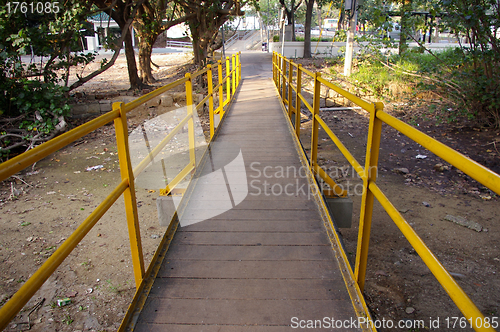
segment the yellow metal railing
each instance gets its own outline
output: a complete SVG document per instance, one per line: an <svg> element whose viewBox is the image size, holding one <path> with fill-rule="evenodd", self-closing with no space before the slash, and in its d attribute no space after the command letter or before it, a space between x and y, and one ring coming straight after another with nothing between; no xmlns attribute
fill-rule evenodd
<svg viewBox="0 0 500 332"><path fill-rule="evenodd" d="M318 147L318 133L320 125L333 141L358 174L363 181L363 188L354 276L361 291L364 289L374 200L376 198L425 263L468 321L476 331L496 331L491 327L485 327L479 323L486 321L483 315L413 229L376 184L376 180L382 123L389 125L481 183L496 193L500 195L500 176L492 171L383 111L383 104L378 102L374 103L367 102L335 85L321 77L320 73L313 73L279 54L273 53L273 79L290 119L295 115L294 122L296 135L300 138L300 111L302 104L310 110L313 116L312 121L310 164L311 170L330 185L338 197L344 194L333 181L319 166L317 161ZM323 84L367 111L370 116L365 163L364 167L358 162L321 118L319 114L320 91ZM308 103L302 92L302 77L303 73L313 79L314 85L313 106Z"/></svg>
<svg viewBox="0 0 500 332"><path fill-rule="evenodd" d="M210 129L210 141L215 134L214 114L220 114L221 120L226 111L224 107L232 101L241 78L240 52L225 60L226 76L222 77L223 65L220 60L217 65L218 85L213 87L212 71L216 69L209 65L204 69L192 74L188 73L181 79L162 87L127 104L120 102L114 103L111 111L14 158L0 164L0 181L4 180L80 138L114 120L121 177L121 181L116 187L81 224L0 309L0 330L3 330L58 267L106 212L119 198L123 193L125 202L125 206L136 288L136 295L142 288L147 272L151 270L154 260L150 264L149 269L145 271L134 185L134 180L173 137L187 124L188 128L190 152L190 162L167 186L163 193L168 194L184 177L194 170L195 165L194 144L194 111L199 109L208 99L209 103ZM187 111L186 117L133 169L131 164L128 141L128 130L126 114L141 105L181 84L185 84ZM192 92L192 79L207 74L208 94L198 105L193 105ZM219 96L219 106L214 110L214 91L218 91ZM223 86L226 82L226 98L224 99Z"/></svg>

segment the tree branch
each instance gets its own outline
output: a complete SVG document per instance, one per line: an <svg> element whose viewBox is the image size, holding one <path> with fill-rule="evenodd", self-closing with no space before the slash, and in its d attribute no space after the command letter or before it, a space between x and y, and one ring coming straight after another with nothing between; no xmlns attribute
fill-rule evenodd
<svg viewBox="0 0 500 332"><path fill-rule="evenodd" d="M85 77L81 78L70 86L69 89L70 91L76 88L81 86L92 79L108 69L114 64L123 46L123 43L126 37L129 32L128 30L133 21L133 19L137 11L139 6L137 6L134 10L130 18L126 22L122 30L120 38L115 45L115 51L111 60L98 70L90 74ZM140 3L145 2L142 0Z"/></svg>

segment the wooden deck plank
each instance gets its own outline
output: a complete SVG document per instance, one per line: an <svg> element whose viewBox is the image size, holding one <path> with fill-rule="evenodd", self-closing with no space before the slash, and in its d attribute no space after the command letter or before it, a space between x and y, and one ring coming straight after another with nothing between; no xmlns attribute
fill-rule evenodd
<svg viewBox="0 0 500 332"><path fill-rule="evenodd" d="M343 282L340 274L330 262L320 261L311 261L307 260L303 261L231 261L192 261L167 259L164 265L164 268L159 271L158 278L170 277L171 278L224 278L233 279L237 278L246 279L267 279L271 278L286 279L335 279L340 282Z"/></svg>
<svg viewBox="0 0 500 332"><path fill-rule="evenodd" d="M337 320L349 320L352 316L346 306L346 300L309 300L305 301L293 300L284 301L279 299L275 300L251 300L247 299L239 300L193 299L174 299L152 298L143 309L144 314L153 318L156 323L169 323L194 324L192 323L235 325L277 325L285 326L291 324L291 317L299 317L309 319L321 319L334 315ZM335 314L332 313L331 308L335 308Z"/></svg>
<svg viewBox="0 0 500 332"><path fill-rule="evenodd" d="M315 220L302 220L298 221L294 220L270 220L210 220L184 227L179 227L178 232L192 231L211 231L215 232L219 231L232 232L252 232L259 229L262 232L277 232L281 231L294 232L306 232L323 231L323 226Z"/></svg>
<svg viewBox="0 0 500 332"><path fill-rule="evenodd" d="M320 245L316 246L241 246L238 245L234 246L192 245L180 244L174 243L169 249L167 258L175 258L179 260L202 260L213 261L217 260L224 261L257 260L268 260L272 261L279 260L285 260L289 261L298 260L331 260L331 249L327 246Z"/></svg>
<svg viewBox="0 0 500 332"><path fill-rule="evenodd" d="M305 232L301 233L293 232L260 232L257 230L253 232L183 232L177 243L182 244L193 244L197 245L202 244L239 245L262 245L266 246L277 245L285 246L290 245L300 246L309 245L317 245L321 244L326 245L330 245L329 241L323 233L317 232Z"/></svg>
<svg viewBox="0 0 500 332"><path fill-rule="evenodd" d="M275 299L288 300L349 300L348 294L336 285L332 279L294 279L290 280L270 279L205 279L201 280L197 279L177 278L160 278L150 292L151 297L178 299L215 299L238 300L246 299L255 300L271 300ZM171 286L172 290L168 290Z"/></svg>

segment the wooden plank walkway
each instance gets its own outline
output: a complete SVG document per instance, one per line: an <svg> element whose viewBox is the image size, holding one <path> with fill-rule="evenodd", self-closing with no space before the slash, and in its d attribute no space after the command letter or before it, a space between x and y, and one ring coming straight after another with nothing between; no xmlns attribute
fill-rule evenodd
<svg viewBox="0 0 500 332"><path fill-rule="evenodd" d="M241 167L226 167L224 175L231 198L230 210L219 194L221 188L200 178L182 217L190 226L179 227L136 324L134 331L290 331L294 317L306 320L322 320L325 316L339 320L350 320L358 317L339 267L339 263L333 250L318 205L309 193L309 181L306 177L294 174L292 170L304 170L271 79L270 65L261 65L262 58L255 60L252 55L243 53L242 58L244 79L235 103L224 122L215 142L229 142L240 149L245 164ZM237 155L236 151L227 151L227 146L214 147L214 155L222 158ZM200 213L215 210L221 213L201 222ZM213 168L217 160L212 160L208 165ZM265 62L271 63L270 56L266 56ZM335 330L356 331L353 328ZM282 169L290 172L278 174Z"/></svg>

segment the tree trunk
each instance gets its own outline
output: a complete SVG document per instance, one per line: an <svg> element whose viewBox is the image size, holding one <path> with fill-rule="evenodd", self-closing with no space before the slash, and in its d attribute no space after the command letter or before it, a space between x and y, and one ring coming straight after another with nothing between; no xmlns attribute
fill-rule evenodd
<svg viewBox="0 0 500 332"><path fill-rule="evenodd" d="M127 65L131 90L135 89L139 89L143 87L143 85L137 73L137 66L135 56L135 54L132 43L132 39L130 31L128 31L124 41L125 43L125 53L127 61Z"/></svg>
<svg viewBox="0 0 500 332"><path fill-rule="evenodd" d="M210 40L206 36L208 31L203 31L202 26L197 24L197 22L191 21L189 25L192 37L193 50L194 56L194 61L200 70L202 68L206 65L206 61L208 53L208 48ZM214 32L211 34L214 35Z"/></svg>
<svg viewBox="0 0 500 332"><path fill-rule="evenodd" d="M306 58L311 58L311 27L313 11L314 4L314 0L306 0L306 15L305 19L304 36L304 53L303 57Z"/></svg>
<svg viewBox="0 0 500 332"><path fill-rule="evenodd" d="M401 13L401 24L400 29L401 29L399 45L399 52L398 50L399 55L401 55L405 52L408 47L406 40L410 32L410 28L409 23L410 12L412 8L412 0L402 0Z"/></svg>
<svg viewBox="0 0 500 332"><path fill-rule="evenodd" d="M152 74L151 62L152 46L153 43L148 43L145 38L139 38L139 66L140 78L143 83L147 84L156 82L156 80Z"/></svg>

